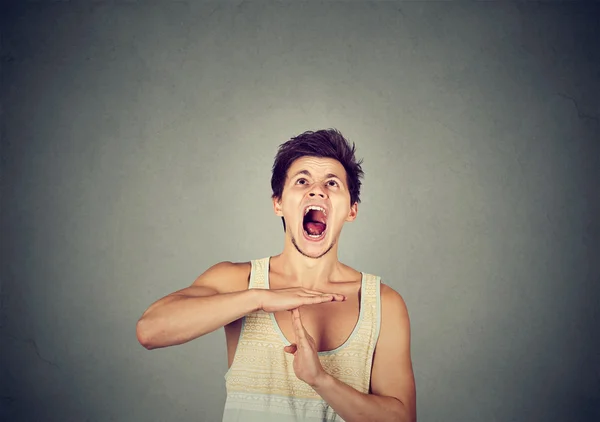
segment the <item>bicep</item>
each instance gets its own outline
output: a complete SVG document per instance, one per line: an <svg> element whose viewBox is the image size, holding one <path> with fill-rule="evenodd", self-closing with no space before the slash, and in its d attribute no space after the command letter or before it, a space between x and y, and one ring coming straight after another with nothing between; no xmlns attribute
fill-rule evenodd
<svg viewBox="0 0 600 422"><path fill-rule="evenodd" d="M381 325L379 337L375 351L371 377L371 392L377 395L393 397L401 401L411 414L415 415L416 398L414 377L410 349L410 322L405 303L401 296L388 286L382 285L381 304Z"/></svg>
<svg viewBox="0 0 600 422"><path fill-rule="evenodd" d="M209 268L197 278L190 286L171 293L154 303L146 310L145 315L154 309L160 306L183 297L201 297L210 296L223 293L230 293L246 289L248 285L249 270L250 264L246 263L221 262Z"/></svg>
<svg viewBox="0 0 600 422"><path fill-rule="evenodd" d="M210 296L221 293L227 293L235 290L236 279L235 275L236 271L236 265L230 262L221 262L209 268L196 278L190 286L171 293L166 297L176 297L180 296L193 297L197 297Z"/></svg>
<svg viewBox="0 0 600 422"><path fill-rule="evenodd" d="M250 271L250 263L243 263L221 262L211 267L198 277L191 286L186 289L182 289L180 292L186 291L190 292L194 292L194 295L204 296L214 294L231 293L247 289Z"/></svg>

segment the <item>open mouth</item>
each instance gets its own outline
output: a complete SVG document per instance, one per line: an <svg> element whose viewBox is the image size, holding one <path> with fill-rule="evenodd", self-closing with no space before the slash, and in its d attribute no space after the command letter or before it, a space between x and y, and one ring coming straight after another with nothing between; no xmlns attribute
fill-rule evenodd
<svg viewBox="0 0 600 422"><path fill-rule="evenodd" d="M303 221L303 228L305 236L311 240L320 240L324 237L326 230L327 225L326 223L327 219L326 212L322 207L316 206L310 206L305 209Z"/></svg>

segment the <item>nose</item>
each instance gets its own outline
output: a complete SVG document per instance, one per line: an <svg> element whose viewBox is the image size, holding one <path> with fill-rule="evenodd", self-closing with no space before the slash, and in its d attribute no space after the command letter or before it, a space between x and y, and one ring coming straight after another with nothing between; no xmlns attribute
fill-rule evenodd
<svg viewBox="0 0 600 422"><path fill-rule="evenodd" d="M319 197L323 199L326 199L327 196L323 189L319 186L317 186L319 185L315 186L310 190L308 194L310 198L314 198L318 196Z"/></svg>

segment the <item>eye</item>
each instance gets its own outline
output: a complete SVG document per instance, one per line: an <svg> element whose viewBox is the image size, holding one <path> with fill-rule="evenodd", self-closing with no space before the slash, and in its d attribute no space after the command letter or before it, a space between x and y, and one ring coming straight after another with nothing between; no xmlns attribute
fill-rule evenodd
<svg viewBox="0 0 600 422"><path fill-rule="evenodd" d="M296 183L297 184L306 184L307 182L307 180L303 178L301 178L297 180Z"/></svg>
<svg viewBox="0 0 600 422"><path fill-rule="evenodd" d="M329 186L337 187L338 185L338 183L336 181L332 180L331 180L327 182Z"/></svg>

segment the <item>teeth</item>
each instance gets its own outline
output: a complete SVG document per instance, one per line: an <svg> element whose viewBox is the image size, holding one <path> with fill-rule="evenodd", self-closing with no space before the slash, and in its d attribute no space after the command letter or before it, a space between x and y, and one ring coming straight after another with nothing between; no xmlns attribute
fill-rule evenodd
<svg viewBox="0 0 600 422"><path fill-rule="evenodd" d="M322 212L326 215L326 210L321 207L313 205L310 205L312 206L307 207L305 211L305 215L311 210L321 211Z"/></svg>

